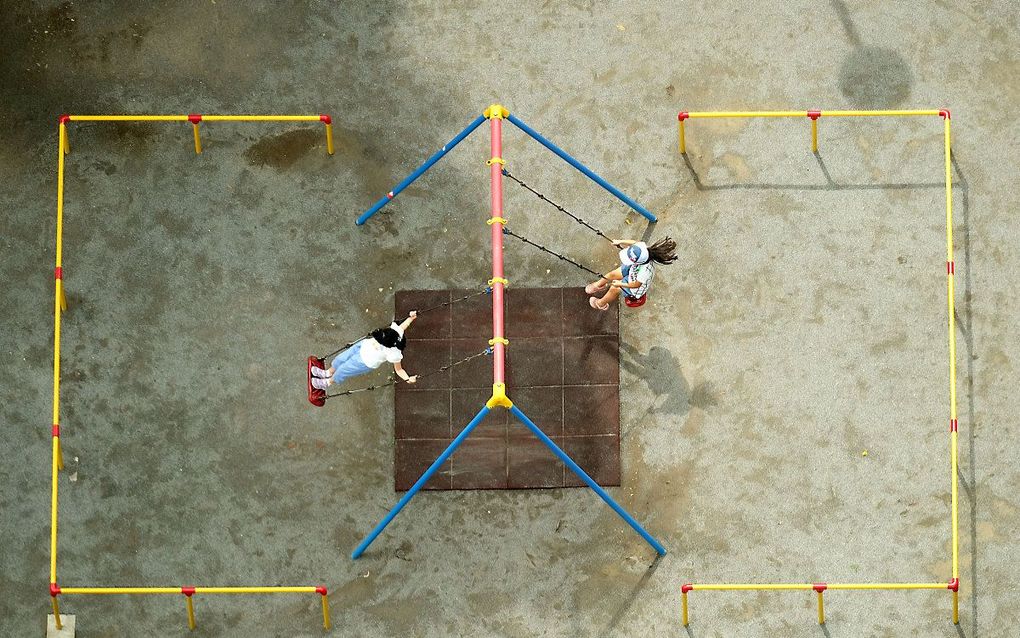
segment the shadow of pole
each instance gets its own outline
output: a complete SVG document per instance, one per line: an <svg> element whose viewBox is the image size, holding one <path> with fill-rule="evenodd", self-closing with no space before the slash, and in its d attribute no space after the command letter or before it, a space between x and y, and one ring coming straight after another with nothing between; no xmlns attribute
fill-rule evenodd
<svg viewBox="0 0 1020 638"><path fill-rule="evenodd" d="M969 186L958 161L956 152L953 150L950 157L952 166L956 175L956 189L960 193L959 198L962 221L963 238L964 292L963 317L957 317L966 347L966 382L968 441L968 476L963 476L963 470L958 468L958 474L969 503L971 636L977 636L978 626L978 596L979 586L977 577L978 571L976 524L978 503L976 485L975 412L974 375L975 347L972 311L973 286L971 248L971 230L969 204ZM962 630L958 627L958 634L965 635Z"/></svg>
<svg viewBox="0 0 1020 638"><path fill-rule="evenodd" d="M638 596L647 584L650 579L659 566L663 557L662 555L656 555L654 559L631 591L627 598L613 616L600 635L607 638L617 627L622 618L631 607Z"/></svg>
<svg viewBox="0 0 1020 638"><path fill-rule="evenodd" d="M685 166L691 177L696 190L708 192L712 191L735 190L792 190L815 191L870 190L903 190L925 188L945 188L945 181L934 182L859 184L843 184L835 182L832 178L819 153L813 153L821 171L826 180L825 184L742 183L718 184L705 184L700 178L687 153L681 155Z"/></svg>

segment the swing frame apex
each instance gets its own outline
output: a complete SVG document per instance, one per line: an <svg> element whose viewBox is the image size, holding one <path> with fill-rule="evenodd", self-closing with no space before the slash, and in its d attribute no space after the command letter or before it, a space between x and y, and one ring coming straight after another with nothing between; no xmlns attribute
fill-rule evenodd
<svg viewBox="0 0 1020 638"><path fill-rule="evenodd" d="M506 394L506 388L504 383L493 383L493 392L491 396L485 404L490 410L496 407L502 407L508 409L508 410L515 406Z"/></svg>
<svg viewBox="0 0 1020 638"><path fill-rule="evenodd" d="M486 119L490 119L494 118L499 119L503 119L509 116L510 111L498 103L494 103L483 111L483 115Z"/></svg>

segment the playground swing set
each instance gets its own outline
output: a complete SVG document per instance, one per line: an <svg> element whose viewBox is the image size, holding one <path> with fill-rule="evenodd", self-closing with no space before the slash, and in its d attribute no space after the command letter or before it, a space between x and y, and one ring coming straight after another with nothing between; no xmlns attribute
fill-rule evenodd
<svg viewBox="0 0 1020 638"><path fill-rule="evenodd" d="M608 191L651 222L657 221L654 215L534 130L500 104L492 104L455 137L357 219L357 225L362 225L488 119L490 130L490 156L485 163L489 169L491 193L490 217L486 220L492 244L492 276L484 292L492 295L492 315L493 335L486 350L469 358L485 355L493 355L493 375L492 394L474 417L352 553L352 558L358 559L369 546L456 450L491 410L499 408L506 409L538 438L562 462L600 497L661 556L666 553L665 547L652 536L522 411L508 396L505 381L506 350L504 292L509 282L504 273L503 252L503 236L511 235L598 277L603 275L561 254L555 252L514 233L509 229L503 206L503 177L507 176L600 236L608 240L605 234L512 176L505 168L506 162L502 155L503 121L508 121ZM317 405L316 400L325 401L329 396L313 396L309 378L309 398ZM324 362L325 357L316 359L309 357L309 374L312 361ZM435 372L463 363L466 359L440 369ZM452 304L475 295L471 295L442 305Z"/></svg>
<svg viewBox="0 0 1020 638"><path fill-rule="evenodd" d="M508 235L597 276L602 274L511 231L503 209L503 176L513 181L609 242L605 233L559 205L508 171L502 156L502 122L510 122L654 224L655 216L497 104L493 104L439 151L356 220L359 227L488 119L491 135L489 167L491 191L491 217L485 222L490 228L493 255L492 278L483 290L419 311L420 315L482 295L492 295L493 336L485 350L420 376L436 374L481 356L493 356L492 394L471 421L352 553L352 559L359 557L493 408L507 409L639 534L661 557L667 550L650 534L509 399L504 379L507 341L505 336L504 293L508 282L503 273L503 236ZM164 587L60 587L57 580L58 475L64 468L60 436L59 402L61 313L67 310L62 259L65 155L70 152L66 126L71 122L182 121L192 123L196 153L202 152L198 123L205 121L282 122L319 121L325 124L327 153L333 154L331 121L328 115L271 115L207 116L191 115L105 115L61 116L59 121L54 322L54 366L51 473L50 593L55 629L62 629L58 595L175 594L185 597L189 629L196 628L193 598L196 594L267 594L314 593L321 597L323 628L331 627L327 591L325 586L217 587L184 586ZM817 120L823 116L940 116L944 121L946 200L946 260L949 335L952 573L950 583L688 583L681 586L682 622L688 626L688 592L704 590L725 591L755 590L768 591L806 590L817 594L818 623L825 624L823 594L829 590L920 590L949 589L952 593L952 621L958 623L959 562L958 501L958 435L955 374L954 277L949 110L851 111L681 112L678 117L678 143L680 154L686 154L685 125L686 119L732 117L808 117L811 121L811 150L817 152ZM333 394L309 395L309 400L319 407L332 398L394 385L395 379L385 383ZM321 365L329 358L358 343L358 339L323 357L309 357L309 365Z"/></svg>

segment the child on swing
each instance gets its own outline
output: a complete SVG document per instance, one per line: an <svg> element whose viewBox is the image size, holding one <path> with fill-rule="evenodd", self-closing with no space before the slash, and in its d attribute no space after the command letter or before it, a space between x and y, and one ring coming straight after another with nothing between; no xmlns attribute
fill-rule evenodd
<svg viewBox="0 0 1020 638"><path fill-rule="evenodd" d="M605 291L602 297L591 296L588 301L592 308L606 312L610 306L622 293L633 299L641 299L647 292L655 272L655 264L668 265L676 260L676 242L667 237L650 245L634 240L613 240L613 245L621 249L619 255L622 266L585 287L585 292L590 295L596 295Z"/></svg>
<svg viewBox="0 0 1020 638"><path fill-rule="evenodd" d="M401 363L406 342L404 333L417 317L417 311L411 311L408 316L401 324L391 323L389 327L376 329L371 334L340 353L334 358L328 371L314 365L310 368L313 376L311 383L314 388L324 390L334 384L342 382L352 377L367 373L379 367L385 362L392 363L396 375L408 383L416 383L417 375L411 376L402 368Z"/></svg>

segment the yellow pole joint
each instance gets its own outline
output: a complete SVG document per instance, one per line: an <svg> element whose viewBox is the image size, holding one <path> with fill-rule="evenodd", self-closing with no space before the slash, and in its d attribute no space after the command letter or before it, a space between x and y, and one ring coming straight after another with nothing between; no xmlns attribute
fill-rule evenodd
<svg viewBox="0 0 1020 638"><path fill-rule="evenodd" d="M509 111L500 104L492 104L483 111L483 116L487 119L503 119L509 115Z"/></svg>
<svg viewBox="0 0 1020 638"><path fill-rule="evenodd" d="M193 128L194 142L195 150L196 154L201 154L202 150L199 129L199 124L202 120L202 114L188 114L187 118L192 124Z"/></svg>
<svg viewBox="0 0 1020 638"><path fill-rule="evenodd" d="M684 121L689 118L689 112L680 112L678 115L678 128L679 150L680 154L686 154L685 133L685 128Z"/></svg>
<svg viewBox="0 0 1020 638"><path fill-rule="evenodd" d="M487 225L491 225L497 223L505 225L509 222L503 217L493 217L487 220ZM490 284L491 286L491 281Z"/></svg>
<svg viewBox="0 0 1020 638"><path fill-rule="evenodd" d="M69 154L70 150L66 127L67 123L71 120L69 115L62 115L58 118L60 129L61 150L64 155Z"/></svg>
<svg viewBox="0 0 1020 638"><path fill-rule="evenodd" d="M334 154L334 147L331 115L325 114L321 114L319 117L321 122L323 122L325 126L327 148L327 152L330 156Z"/></svg>
<svg viewBox="0 0 1020 638"><path fill-rule="evenodd" d="M321 600L323 620L323 628L326 630L330 629L331 623L327 593L328 593L326 586L321 586L316 588L316 592L321 595Z"/></svg>
<svg viewBox="0 0 1020 638"><path fill-rule="evenodd" d="M493 157L485 161L487 166L491 166L494 164L498 164L502 166L506 163L504 159L500 157Z"/></svg>
<svg viewBox="0 0 1020 638"><path fill-rule="evenodd" d="M489 287L491 287L495 283L500 283L506 286L509 284L508 279L501 277L496 277L487 281Z"/></svg>
<svg viewBox="0 0 1020 638"><path fill-rule="evenodd" d="M490 409L497 407L502 407L508 409L513 407L512 401L507 397L506 392L505 384L501 383L495 383L493 386L493 393L491 397L486 403L486 407ZM500 340L504 343L509 343L504 339ZM497 340L491 340L490 343Z"/></svg>

